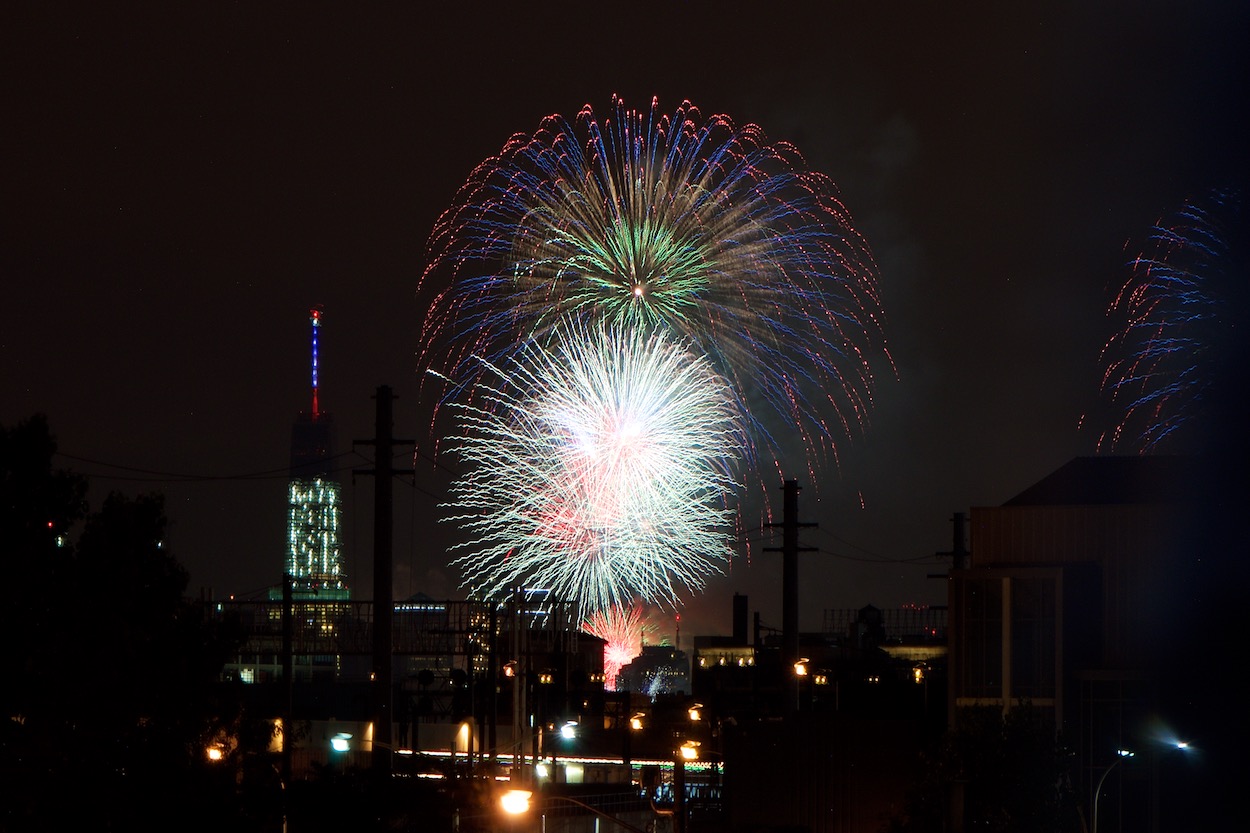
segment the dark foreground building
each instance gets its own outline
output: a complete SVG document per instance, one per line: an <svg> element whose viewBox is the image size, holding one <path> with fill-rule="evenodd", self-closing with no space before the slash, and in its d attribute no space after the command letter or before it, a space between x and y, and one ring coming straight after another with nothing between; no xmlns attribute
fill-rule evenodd
<svg viewBox="0 0 1250 833"><path fill-rule="evenodd" d="M971 509L971 556L964 568L952 570L950 586L950 720L953 726L962 709L987 706L1007 712L1025 706L1037 710L1074 754L1073 785L1080 815L1087 828L1109 832L1211 829L1200 822L1222 823L1232 794L1224 791L1225 779L1239 768L1226 755L1245 718L1229 672L1236 659L1220 645L1232 644L1229 602L1244 592L1246 545L1241 494L1197 461L1174 457L1078 457L1000 506ZM1176 748L1178 739L1192 743L1187 752ZM1095 793L1100 817L1094 825Z"/></svg>

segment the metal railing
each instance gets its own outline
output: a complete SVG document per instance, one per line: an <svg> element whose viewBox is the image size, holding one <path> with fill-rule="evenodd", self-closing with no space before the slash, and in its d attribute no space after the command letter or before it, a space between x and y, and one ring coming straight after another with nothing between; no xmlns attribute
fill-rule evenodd
<svg viewBox="0 0 1250 833"><path fill-rule="evenodd" d="M503 638L516 627L524 631L530 650L575 649L579 631L572 602L544 601L541 605L467 601L394 602L392 625L393 653L428 656L479 653L492 637ZM370 601L300 601L291 602L292 652L297 655L367 655L373 652L374 603ZM241 654L280 654L283 640L283 603L279 601L221 601L211 603L210 616L222 620L233 618L242 627L244 642Z"/></svg>
<svg viewBox="0 0 1250 833"><path fill-rule="evenodd" d="M880 616L880 622L888 639L921 640L945 640L947 625L947 609L943 607L908 607L902 608L877 610ZM832 636L845 636L859 623L864 609L825 609L823 621L823 633Z"/></svg>

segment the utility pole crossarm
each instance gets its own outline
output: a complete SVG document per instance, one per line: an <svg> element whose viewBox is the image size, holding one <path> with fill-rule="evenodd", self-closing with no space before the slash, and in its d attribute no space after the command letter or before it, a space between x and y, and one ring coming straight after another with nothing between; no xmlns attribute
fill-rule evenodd
<svg viewBox="0 0 1250 833"><path fill-rule="evenodd" d="M393 529L392 480L395 473L411 473L411 469L396 469L391 465L393 446L406 444L415 445L415 441L394 439L392 435L392 404L395 397L390 386L378 386L376 396L375 436L370 440L355 440L353 445L371 445L376 449L374 467L353 472L375 477L374 524L373 664L374 708L374 742L373 761L374 771L388 777L391 772L393 705L393 669L392 664L393 642Z"/></svg>
<svg viewBox="0 0 1250 833"><path fill-rule="evenodd" d="M797 686L797 678L792 679L788 671L799 658L798 567L798 553L816 549L809 547L800 547L798 541L799 529L815 527L815 523L802 523L798 521L798 494L801 489L796 480L786 480L783 484L783 519L780 524L768 523L767 527L780 527L783 531L782 547L764 548L765 551L781 552L783 557L783 597L782 601L783 671L792 686ZM787 698L787 709L790 702L794 702L795 698Z"/></svg>

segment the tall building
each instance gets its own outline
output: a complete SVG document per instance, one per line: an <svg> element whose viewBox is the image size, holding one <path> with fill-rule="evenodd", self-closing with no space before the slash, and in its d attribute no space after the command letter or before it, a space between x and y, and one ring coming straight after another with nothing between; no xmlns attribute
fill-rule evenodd
<svg viewBox="0 0 1250 833"><path fill-rule="evenodd" d="M311 336L311 410L300 413L293 424L288 495L288 511L286 573L293 577L295 596L328 601L349 599L349 590L346 583L341 540L341 485L334 476L334 424L331 415L321 410L319 398L319 335L323 314L318 306L310 310Z"/></svg>

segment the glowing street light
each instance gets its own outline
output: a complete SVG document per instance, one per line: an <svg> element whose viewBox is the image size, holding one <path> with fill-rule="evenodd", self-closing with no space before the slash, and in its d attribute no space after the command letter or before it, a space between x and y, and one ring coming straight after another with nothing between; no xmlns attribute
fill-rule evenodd
<svg viewBox="0 0 1250 833"><path fill-rule="evenodd" d="M502 794L500 801L501 806L505 813L512 815L521 815L529 811L532 791L516 789L509 789Z"/></svg>
<svg viewBox="0 0 1250 833"><path fill-rule="evenodd" d="M568 721L561 727L560 731L561 737L567 740L571 740L576 737L578 724L574 721Z"/></svg>
<svg viewBox="0 0 1250 833"><path fill-rule="evenodd" d="M701 710L703 707L703 703L694 703L688 710L689 719L693 722L701 721Z"/></svg>
<svg viewBox="0 0 1250 833"><path fill-rule="evenodd" d="M531 803L534 793L528 790L509 789L500 796L500 805L505 814L515 817L523 815L530 811ZM630 833L644 833L646 832L618 818L581 801L565 796L548 795L543 797L544 803L563 802L577 806L593 814L601 819L614 823Z"/></svg>
<svg viewBox="0 0 1250 833"><path fill-rule="evenodd" d="M1099 816L1098 811L1099 801L1102 787L1108 775L1119 765L1130 758L1135 757L1135 753L1131 751L1123 749L1117 749L1116 752L1118 759L1111 764L1104 772L1097 784L1094 794L1092 833L1097 833Z"/></svg>
<svg viewBox="0 0 1250 833"><path fill-rule="evenodd" d="M700 743L692 740L686 740L679 749L680 756L684 760L697 760L699 757L699 749Z"/></svg>
<svg viewBox="0 0 1250 833"><path fill-rule="evenodd" d="M801 710L801 700L803 679L809 676L809 670L808 665L811 659L804 657L799 659L793 664L793 668L795 676L792 686L794 693L794 711L797 712Z"/></svg>
<svg viewBox="0 0 1250 833"><path fill-rule="evenodd" d="M1104 771L1097 784L1094 792L1093 811L1093 819L1091 833L1097 833L1099 816L1099 801L1103 785L1111 771L1128 759L1135 757L1135 752L1125 749L1116 749L1117 759ZM1191 755L1195 748L1187 741L1172 737L1158 738L1168 749L1181 751Z"/></svg>

